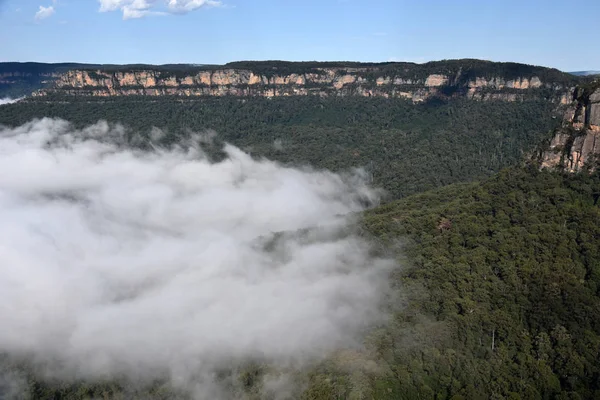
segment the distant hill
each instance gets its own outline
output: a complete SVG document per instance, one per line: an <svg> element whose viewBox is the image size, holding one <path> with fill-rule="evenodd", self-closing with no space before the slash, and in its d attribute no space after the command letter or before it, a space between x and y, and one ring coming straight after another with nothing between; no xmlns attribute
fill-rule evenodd
<svg viewBox="0 0 600 400"><path fill-rule="evenodd" d="M0 62L0 98L17 98L30 95L34 91L38 90L49 85L60 76L65 73L72 70L100 70L125 68L126 69L143 69L150 68L173 71L186 70L194 66L186 64L150 65L143 64L127 65L99 64L65 63L12 62Z"/></svg>
<svg viewBox="0 0 600 400"><path fill-rule="evenodd" d="M587 76L596 75L600 75L600 70L594 70L592 71L579 71L569 72L570 74L578 76Z"/></svg>
<svg viewBox="0 0 600 400"><path fill-rule="evenodd" d="M92 68L96 66L91 64L65 63L50 64L31 62L5 62L0 64L0 98L17 98L28 95L32 92L55 80L60 74L73 69L84 68Z"/></svg>
<svg viewBox="0 0 600 400"><path fill-rule="evenodd" d="M41 94L52 94L86 96L157 96L174 95L180 97L216 96L257 97L296 96L300 95L339 96L356 95L366 97L402 97L418 102L440 95L447 97L464 96L476 100L502 99L510 101L521 100L530 93L530 89L537 90L536 97L550 97L559 102L582 78L550 68L516 63L502 63L471 59L433 61L423 64L403 62L370 63L338 62L239 61L221 65L172 64L162 65L133 64L129 65L85 64L0 63L0 97L23 97L44 89Z"/></svg>

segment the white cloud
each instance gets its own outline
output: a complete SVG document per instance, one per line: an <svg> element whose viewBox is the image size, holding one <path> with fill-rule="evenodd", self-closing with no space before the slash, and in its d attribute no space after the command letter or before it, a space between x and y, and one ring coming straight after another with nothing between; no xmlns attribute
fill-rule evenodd
<svg viewBox="0 0 600 400"><path fill-rule="evenodd" d="M0 105L10 104L15 103L22 99L22 98L15 99L9 98L1 98L0 101Z"/></svg>
<svg viewBox="0 0 600 400"><path fill-rule="evenodd" d="M204 6L219 6L221 2L214 0L168 0L168 7L172 12L181 13L186 13L195 10Z"/></svg>
<svg viewBox="0 0 600 400"><path fill-rule="evenodd" d="M131 19L140 18L151 15L184 14L193 11L202 7L215 6L223 5L220 0L99 0L101 12L108 12L120 10L123 14L123 19Z"/></svg>
<svg viewBox="0 0 600 400"><path fill-rule="evenodd" d="M196 145L207 138L196 138L189 147L149 152L134 151L123 145L124 130L101 123L77 132L63 121L45 119L13 129L0 129L0 174L0 322L0 355L32 356L62 378L127 376L150 380L167 374L185 386L196 383L206 395L206 382L214 371L255 357L278 366L318 359L341 346L352 346L363 328L381 319L378 309L391 262L373 257L366 242L349 228L348 214L363 209L365 199L376 200L378 194L367 187L360 176L345 177L328 172L285 167L267 160L255 160L234 146L225 146L226 160L212 164ZM161 137L157 130L150 137Z"/></svg>
<svg viewBox="0 0 600 400"><path fill-rule="evenodd" d="M39 10L37 11L35 15L35 19L39 21L50 17L55 13L55 10L53 6L46 7L42 6L39 6Z"/></svg>

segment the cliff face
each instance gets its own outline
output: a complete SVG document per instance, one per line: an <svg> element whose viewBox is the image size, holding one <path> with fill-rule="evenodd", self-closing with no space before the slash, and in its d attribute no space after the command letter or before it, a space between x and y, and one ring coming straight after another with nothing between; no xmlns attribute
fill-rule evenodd
<svg viewBox="0 0 600 400"><path fill-rule="evenodd" d="M68 70L78 68L91 67L91 65L67 63L56 64L28 63L9 62L7 63L0 63L0 98L5 97L17 97L26 96L39 89L50 84L56 79L60 77L62 73Z"/></svg>
<svg viewBox="0 0 600 400"><path fill-rule="evenodd" d="M565 116L565 122L562 127L558 129L547 148L540 154L541 168L556 168L572 172L580 171L584 169L593 170L597 168L600 160L600 80L584 86L576 88L573 95L573 101L570 105Z"/></svg>
<svg viewBox="0 0 600 400"><path fill-rule="evenodd" d="M71 96L162 96L166 95L187 97L196 96L261 96L265 97L318 95L323 96L376 96L390 98L405 98L417 102L422 102L433 96L462 97L478 100L498 100L515 101L534 96L542 96L549 100L567 104L572 87L562 82L545 81L538 76L521 76L509 78L501 76L475 76L472 71L461 68L451 73L436 73L418 74L406 68L371 67L315 67L296 72L281 72L274 68L265 72L236 68L221 68L189 72L146 69L129 71L87 70L72 70L60 75L51 87L35 92L33 96L40 97L56 94Z"/></svg>

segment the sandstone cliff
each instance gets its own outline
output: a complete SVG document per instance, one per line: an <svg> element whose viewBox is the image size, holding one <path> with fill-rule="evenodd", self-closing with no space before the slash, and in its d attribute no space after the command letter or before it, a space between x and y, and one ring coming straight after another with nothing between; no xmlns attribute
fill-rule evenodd
<svg viewBox="0 0 600 400"><path fill-rule="evenodd" d="M568 108L563 126L556 131L548 146L540 154L540 160L542 168L555 168L571 172L577 172L585 169L590 170L596 169L600 160L600 80L575 88L573 95L573 100Z"/></svg>
<svg viewBox="0 0 600 400"><path fill-rule="evenodd" d="M556 70L511 64L511 69L497 67L504 64L475 61L482 64L485 68L468 59L420 65L407 63L361 64L338 65L333 63L326 64L288 63L235 63L221 67L191 69L175 71L161 68L125 69L81 69L71 70L59 76L51 87L35 92L33 96L40 97L52 95L77 96L180 96L184 97L201 96L261 96L265 97L314 95L321 96L374 96L390 98L405 98L419 103L434 96L451 97L464 97L477 100L498 100L515 101L534 96L567 104L576 77L570 78ZM519 68L524 72L519 76ZM516 70L512 65L519 66Z"/></svg>
<svg viewBox="0 0 600 400"><path fill-rule="evenodd" d="M0 98L5 97L18 97L27 96L39 89L50 84L66 71L79 68L88 68L95 67L95 65L67 63L51 64L28 62L24 63L16 62L0 62Z"/></svg>

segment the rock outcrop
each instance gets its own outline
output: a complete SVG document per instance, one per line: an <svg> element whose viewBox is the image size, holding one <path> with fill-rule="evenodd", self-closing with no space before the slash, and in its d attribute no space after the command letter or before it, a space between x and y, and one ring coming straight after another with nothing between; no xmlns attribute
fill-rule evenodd
<svg viewBox="0 0 600 400"><path fill-rule="evenodd" d="M81 68L87 68L96 67L93 65L67 63L53 64L35 63L29 62L25 63L13 62L7 62L5 63L0 63L0 98L5 97L20 97L29 95L33 92L52 83L55 80L64 72L72 69Z"/></svg>
<svg viewBox="0 0 600 400"><path fill-rule="evenodd" d="M183 97L206 96L270 97L283 96L354 96L396 98L404 98L420 103L432 97L463 97L476 100L494 100L517 101L536 96L559 103L568 103L574 83L553 70L560 80L535 75L536 73L545 74L548 69L525 66L525 74L521 76L507 76L501 68L493 68L500 63L483 64L488 69L468 67L457 60L451 64L442 62L421 65L405 63L396 63L343 66L323 66L316 62L309 66L304 63L285 63L283 68L276 61L270 68L263 63L245 63L248 68L241 68L237 65L183 70L153 69L77 69L61 74L50 87L35 92L33 96L40 97L53 95L107 97L116 96L179 96Z"/></svg>
<svg viewBox="0 0 600 400"><path fill-rule="evenodd" d="M540 154L541 168L554 168L571 172L576 172L584 170L592 171L598 168L600 157L600 80L574 89L573 101L569 107L565 116L565 121L562 127L556 131L549 144Z"/></svg>

